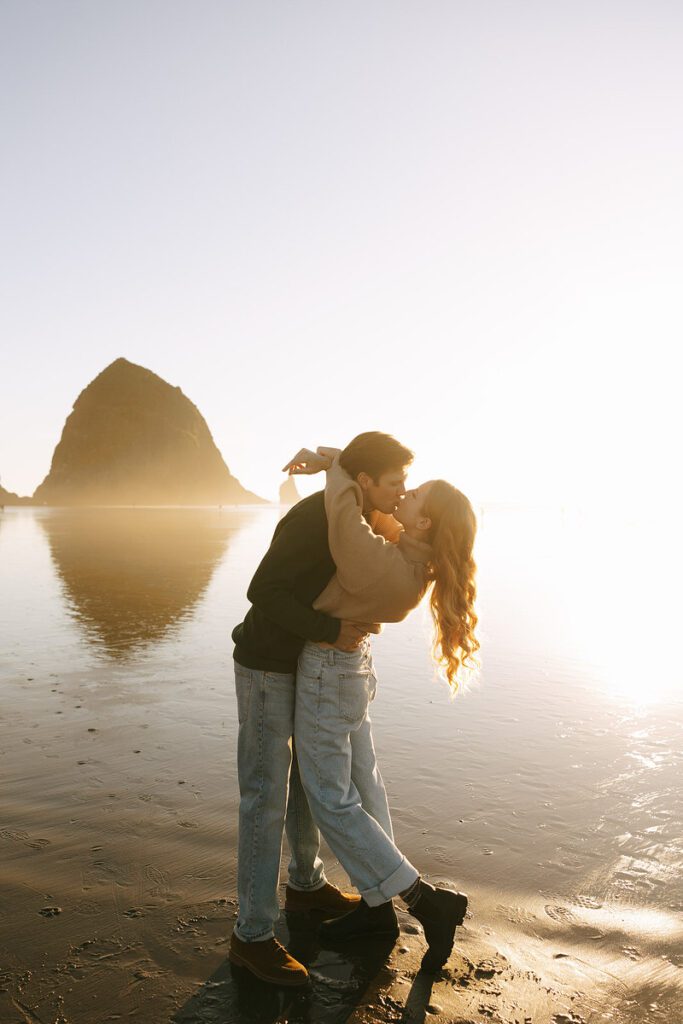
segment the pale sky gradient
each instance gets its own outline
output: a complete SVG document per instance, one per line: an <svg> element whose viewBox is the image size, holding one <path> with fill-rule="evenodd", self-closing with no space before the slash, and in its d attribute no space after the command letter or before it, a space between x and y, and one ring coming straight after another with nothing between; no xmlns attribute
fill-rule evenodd
<svg viewBox="0 0 683 1024"><path fill-rule="evenodd" d="M7 489L28 495L42 481L72 402L92 378L120 354L151 369L190 396L204 416L231 470L250 489L274 498L281 466L300 445L343 444L362 429L386 429L419 452L411 482L444 475L476 499L605 501L673 492L678 488L681 386L674 369L683 328L683 5L675 1L453 2L382 0L235 2L156 0L3 0L0 4L0 339L0 480Z"/></svg>

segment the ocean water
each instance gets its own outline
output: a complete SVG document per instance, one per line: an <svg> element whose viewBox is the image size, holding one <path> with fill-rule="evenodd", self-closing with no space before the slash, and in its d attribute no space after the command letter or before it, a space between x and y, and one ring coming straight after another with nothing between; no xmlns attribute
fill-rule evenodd
<svg viewBox="0 0 683 1024"><path fill-rule="evenodd" d="M595 941L632 951L633 962L654 958L680 970L683 899L681 762L683 758L683 694L676 650L675 578L658 532L577 511L497 507L480 508L477 545L482 671L452 700L429 658L429 616L423 606L373 640L379 686L372 712L378 756L390 797L397 841L408 857L430 878L486 892L510 921L527 927L544 914L553 922L590 921ZM6 509L0 516L1 631L0 669L3 808L0 828L10 889L59 894L82 906L110 879L145 891L200 900L234 893L238 790L235 772L236 722L230 630L246 611L246 587L283 510L272 506L213 509Z"/></svg>

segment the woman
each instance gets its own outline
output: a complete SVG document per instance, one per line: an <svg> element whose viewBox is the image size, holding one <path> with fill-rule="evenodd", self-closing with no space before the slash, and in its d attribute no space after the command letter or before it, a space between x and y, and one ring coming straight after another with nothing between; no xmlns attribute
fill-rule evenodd
<svg viewBox="0 0 683 1024"><path fill-rule="evenodd" d="M391 899L399 894L424 928L429 947L421 966L434 972L443 966L451 952L456 926L463 921L468 901L465 895L430 886L395 845L384 785L376 763L368 707L377 687L368 638L351 654L307 641L299 659L296 688L295 740L301 776L316 823L363 898L359 906L344 917L320 926L323 937L340 939L370 934L398 934L398 923ZM313 604L316 609L340 618L362 622L400 622L430 589L430 605L434 621L434 654L453 690L457 689L457 678L479 646L474 635L475 564L471 556L477 524L468 499L444 480L430 481L408 492L393 515L403 528L396 544L372 532L362 514L363 497L359 485L340 467L337 449L319 448L316 454L303 449L286 468L293 474L327 471L325 496L330 548L338 572Z"/></svg>

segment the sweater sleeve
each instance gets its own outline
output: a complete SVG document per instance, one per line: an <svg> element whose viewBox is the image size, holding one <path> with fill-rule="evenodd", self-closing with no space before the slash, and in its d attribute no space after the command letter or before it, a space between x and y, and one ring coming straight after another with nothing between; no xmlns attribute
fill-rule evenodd
<svg viewBox="0 0 683 1024"><path fill-rule="evenodd" d="M247 592L247 599L273 622L295 635L310 641L334 643L339 635L340 620L301 603L293 593L293 584L300 566L310 555L310 534L306 521L293 519L280 529L258 567Z"/></svg>
<svg viewBox="0 0 683 1024"><path fill-rule="evenodd" d="M366 587L375 585L393 566L397 558L401 558L396 546L373 532L362 515L362 492L357 483L341 468L337 457L327 471L325 494L325 507L328 519L328 535L331 554L337 568L337 575L340 585L349 593L359 592Z"/></svg>

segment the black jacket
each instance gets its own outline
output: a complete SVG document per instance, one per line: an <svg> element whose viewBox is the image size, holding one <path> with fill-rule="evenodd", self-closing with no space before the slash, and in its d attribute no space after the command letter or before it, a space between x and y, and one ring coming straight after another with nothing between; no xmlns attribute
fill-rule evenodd
<svg viewBox="0 0 683 1024"><path fill-rule="evenodd" d="M234 659L244 667L283 673L295 672L299 654L306 640L334 643L339 634L340 620L310 607L337 570L329 551L327 518L324 505L324 492L320 491L302 500L289 511L277 525L271 543L250 584L247 596L252 605L243 622L236 626L231 635L235 642Z"/></svg>

